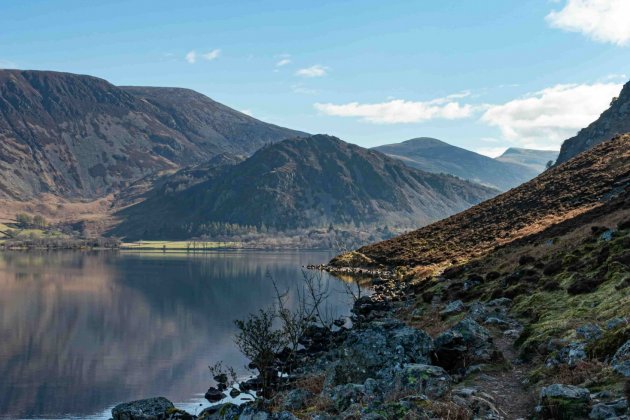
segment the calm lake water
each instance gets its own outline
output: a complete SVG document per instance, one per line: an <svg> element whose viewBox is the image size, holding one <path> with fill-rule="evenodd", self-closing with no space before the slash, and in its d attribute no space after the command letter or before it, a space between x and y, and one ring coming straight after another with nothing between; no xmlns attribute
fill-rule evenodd
<svg viewBox="0 0 630 420"><path fill-rule="evenodd" d="M43 253L0 253L0 418L108 418L111 407L119 402L162 395L194 413L208 405L202 397L210 383L208 366L220 360L244 372L245 361L235 348L231 337L235 331L233 320L273 303L273 287L266 274L270 273L284 289L300 282L302 265L327 262L332 254L325 252L272 252L234 251L188 255L184 253L65 252ZM332 304L341 313L348 313L349 303L337 279L326 277L336 291Z"/></svg>

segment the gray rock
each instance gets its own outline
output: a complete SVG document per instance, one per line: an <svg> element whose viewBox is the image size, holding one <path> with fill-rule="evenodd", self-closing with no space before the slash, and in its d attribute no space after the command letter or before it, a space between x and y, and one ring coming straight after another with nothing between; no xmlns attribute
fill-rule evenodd
<svg viewBox="0 0 630 420"><path fill-rule="evenodd" d="M560 384L554 384L547 387L542 388L540 395L540 409L544 418L563 418L561 419L581 418L585 417L589 412L590 394L588 389L582 388L576 386Z"/></svg>
<svg viewBox="0 0 630 420"><path fill-rule="evenodd" d="M462 368L471 363L487 362L493 359L496 354L494 345L490 334L486 329L470 318L465 318L452 328L441 334L435 340L434 363L450 371L456 369Z"/></svg>
<svg viewBox="0 0 630 420"><path fill-rule="evenodd" d="M609 330L613 329L628 322L628 320L624 318L616 317L617 318L610 319L606 324L606 328Z"/></svg>
<svg viewBox="0 0 630 420"><path fill-rule="evenodd" d="M114 420L161 420L167 417L167 411L174 409L174 404L164 397L157 397L153 398L145 399L120 404L114 407L111 412Z"/></svg>
<svg viewBox="0 0 630 420"><path fill-rule="evenodd" d="M614 401L606 403L600 403L593 405L593 406L589 415L589 418L598 420L607 419L615 419L619 418L625 414L628 414L628 403L625 398Z"/></svg>
<svg viewBox="0 0 630 420"><path fill-rule="evenodd" d="M287 411L282 411L282 412L274 414L273 417L274 420L298 420L298 418L291 413Z"/></svg>
<svg viewBox="0 0 630 420"><path fill-rule="evenodd" d="M602 331L600 327L594 324L586 324L576 328L576 332L578 336L589 342L596 340L602 336Z"/></svg>
<svg viewBox="0 0 630 420"><path fill-rule="evenodd" d="M239 415L237 420L271 420L271 416L268 412L259 410L253 407L249 406L250 407L245 407Z"/></svg>
<svg viewBox="0 0 630 420"><path fill-rule="evenodd" d="M355 384L350 383L350 384L339 385L335 387L330 391L329 395L334 405L338 412L342 412L346 410L352 405L363 401L365 396L363 385Z"/></svg>
<svg viewBox="0 0 630 420"><path fill-rule="evenodd" d="M586 347L586 343L582 342L571 342L558 350L546 360L546 365L549 367L565 364L571 366L575 366L580 361L587 360Z"/></svg>
<svg viewBox="0 0 630 420"><path fill-rule="evenodd" d="M298 388L290 391L285 395L282 403L282 407L284 410L291 411L300 410L306 407L309 400L313 398L314 394L310 391Z"/></svg>
<svg viewBox="0 0 630 420"><path fill-rule="evenodd" d="M432 339L423 331L408 327L396 320L382 320L384 321L371 323L364 328L351 331L343 345L331 357L338 360L328 367L325 388L332 388L337 385L351 383L362 384L369 378L376 378L378 372L383 369L408 363L428 363L433 349Z"/></svg>
<svg viewBox="0 0 630 420"><path fill-rule="evenodd" d="M239 418L240 414L244 407L240 407L232 403L225 403L212 406L206 408L199 413L199 418L206 420L234 420Z"/></svg>
<svg viewBox="0 0 630 420"><path fill-rule="evenodd" d="M445 318L452 315L463 312L466 308L464 304L461 300L458 300L451 302L441 311L440 310L440 315L444 318Z"/></svg>
<svg viewBox="0 0 630 420"><path fill-rule="evenodd" d="M613 369L618 373L625 377L630 377L630 339L617 350L611 361L611 365Z"/></svg>
<svg viewBox="0 0 630 420"><path fill-rule="evenodd" d="M451 378L445 370L438 366L423 364L409 364L396 371L394 378L394 382L395 386L399 387L406 391L412 391L419 394L423 394L432 399L439 398L446 394L450 388L452 382Z"/></svg>

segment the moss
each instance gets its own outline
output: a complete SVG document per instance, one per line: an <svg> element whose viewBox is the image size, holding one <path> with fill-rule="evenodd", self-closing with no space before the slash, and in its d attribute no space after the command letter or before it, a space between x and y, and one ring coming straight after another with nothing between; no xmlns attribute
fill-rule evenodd
<svg viewBox="0 0 630 420"><path fill-rule="evenodd" d="M542 413L544 418L548 418L562 420L569 420L579 418L583 418L587 416L589 411L589 407L588 402L548 397L542 402L543 411Z"/></svg>

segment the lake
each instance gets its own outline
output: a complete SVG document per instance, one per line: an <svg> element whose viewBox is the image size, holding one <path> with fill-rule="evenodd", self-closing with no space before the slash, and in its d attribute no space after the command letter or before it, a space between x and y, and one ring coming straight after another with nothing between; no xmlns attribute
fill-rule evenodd
<svg viewBox="0 0 630 420"><path fill-rule="evenodd" d="M243 374L246 361L235 348L232 338L235 328L232 321L273 303L274 291L269 275L285 290L297 285L302 275L302 265L327 262L333 255L329 252L292 252L232 251L197 254L121 252L0 252L0 418L109 418L111 407L120 402L162 395L194 414L209 404L202 397L212 381L207 367L221 360ZM335 291L331 304L339 314L348 312L350 303L337 278L324 275Z"/></svg>

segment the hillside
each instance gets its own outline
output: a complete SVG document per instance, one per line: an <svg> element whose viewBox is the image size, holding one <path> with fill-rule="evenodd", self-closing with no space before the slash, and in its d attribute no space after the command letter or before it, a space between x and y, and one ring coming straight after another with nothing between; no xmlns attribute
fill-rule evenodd
<svg viewBox="0 0 630 420"><path fill-rule="evenodd" d="M393 239L360 248L358 254L344 255L333 260L333 264L344 266L358 259L364 264L392 266L415 266L446 265L456 261L464 261L484 254L498 246L535 233L562 221L593 209L628 188L630 181L630 135L622 135L545 172L530 182L449 218Z"/></svg>
<svg viewBox="0 0 630 420"><path fill-rule="evenodd" d="M601 114L601 116L587 127L579 131L577 135L563 142L557 161L558 164L566 161L580 153L589 149L602 142L610 139L617 135L630 132L630 82L627 82L617 98L613 99L609 108Z"/></svg>
<svg viewBox="0 0 630 420"><path fill-rule="evenodd" d="M145 201L117 213L122 221L110 234L136 239L176 239L207 234L211 224L231 224L283 230L344 225L390 225L419 226L444 217L467 208L496 194L495 190L467 182L451 176L432 174L409 168L401 162L374 151L370 151L329 136L318 135L310 137L295 138L264 147L247 160L235 165L227 166L207 180L180 191L157 191Z"/></svg>
<svg viewBox="0 0 630 420"><path fill-rule="evenodd" d="M510 147L500 156L494 159L502 162L522 165L532 169L539 173L543 172L546 168L548 162L555 162L558 156L558 151L539 150Z"/></svg>
<svg viewBox="0 0 630 420"><path fill-rule="evenodd" d="M89 76L43 71L0 70L0 198L26 200L47 193L68 198L97 198L124 188L136 180L159 171L177 169L183 166L201 163L220 153L249 154L266 143L278 141L301 133L261 122L190 90L169 88L119 88L102 79Z"/></svg>
<svg viewBox="0 0 630 420"><path fill-rule="evenodd" d="M405 141L400 143L378 146L373 149L401 160L410 166L428 172L449 174L504 191L519 185L531 179L542 171L511 162L498 161L465 149L450 145L442 141L432 138L423 137Z"/></svg>

